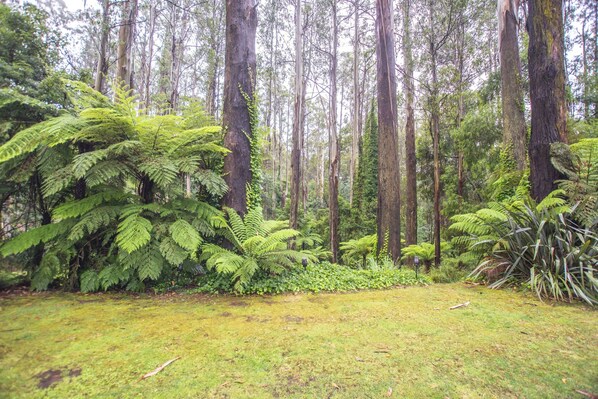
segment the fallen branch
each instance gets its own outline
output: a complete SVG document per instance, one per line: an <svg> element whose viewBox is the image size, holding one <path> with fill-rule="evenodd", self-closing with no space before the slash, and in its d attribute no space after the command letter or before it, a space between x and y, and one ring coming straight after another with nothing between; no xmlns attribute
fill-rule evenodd
<svg viewBox="0 0 598 399"><path fill-rule="evenodd" d="M448 309L450 310L459 309L457 308L465 307L469 306L470 302L468 301L451 307Z"/></svg>
<svg viewBox="0 0 598 399"><path fill-rule="evenodd" d="M595 395L591 393L580 390L576 390L576 392L591 399L597 399L598 397L598 396Z"/></svg>
<svg viewBox="0 0 598 399"><path fill-rule="evenodd" d="M142 380L146 379L155 375L161 371L169 365L179 359L180 359L180 356L177 357L166 362L154 370L142 376L140 380Z"/></svg>

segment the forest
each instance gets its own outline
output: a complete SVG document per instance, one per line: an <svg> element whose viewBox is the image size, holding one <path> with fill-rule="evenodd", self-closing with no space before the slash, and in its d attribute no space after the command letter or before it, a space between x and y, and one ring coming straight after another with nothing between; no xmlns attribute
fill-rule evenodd
<svg viewBox="0 0 598 399"><path fill-rule="evenodd" d="M219 344L239 350L245 362L237 369L203 347L214 368L196 373L232 368L239 373L192 382L178 375L174 388L144 388L147 397L332 397L393 396L404 397L548 397L595 397L598 358L591 346L598 290L598 1L580 0L0 0L0 316L8 328L0 332L0 388L13 397L78 397L84 389L92 397L130 397L137 387L112 385L116 375L102 375L110 360L99 353L125 341L140 358L127 366L116 348L120 372L138 376L161 363L130 336L95 339L93 331L113 323L134 325L144 342L150 335L166 347L191 333L151 329L159 319L209 332L217 322L234 333ZM390 374L420 370L419 360L446 354L428 353L424 338L408 335L427 327L440 342L456 335L460 324L480 341L447 345L464 370L460 376L446 363L397 383ZM58 343L68 340L66 329L29 319L44 320L46 314L82 329L71 339L91 339L95 347L78 353L57 343L36 366L12 362L46 333ZM332 310L346 339L293 359L297 372L286 370L284 354L312 344L314 337L336 335L307 303ZM382 361L351 355L379 379L358 377L331 348L360 351L367 339L358 326L368 326L384 347L368 351L388 355ZM256 349L243 340L245 330L226 317L264 323L274 352L265 354L266 335ZM513 375L491 389L487 371L506 367L492 362L507 347ZM187 339L183 345L195 355L180 355L140 379L158 379L198 355ZM128 321L121 313L122 301L151 310L147 319L137 315ZM514 323L535 347L503 341ZM416 342L415 355L407 355L388 334L398 328L403 342ZM480 346L485 360L476 373L470 370L477 361L460 351ZM566 341L551 339L552 333L576 343L561 359L549 357ZM532 357L548 368L534 371L532 386L522 373ZM299 329L288 344L274 333L290 325ZM192 302L216 321L191 320ZM55 360L68 354L85 367L69 369ZM395 349L408 357L400 367L392 361ZM391 305L405 312L394 325ZM103 324L90 317L85 308L102 315ZM86 358L101 359L91 373ZM258 369L274 379L260 384ZM2 333L29 331L21 339ZM431 324L437 311L442 332ZM306 320L316 320L314 329L305 330ZM496 320L497 331L482 320ZM526 329L546 332L528 337Z"/></svg>

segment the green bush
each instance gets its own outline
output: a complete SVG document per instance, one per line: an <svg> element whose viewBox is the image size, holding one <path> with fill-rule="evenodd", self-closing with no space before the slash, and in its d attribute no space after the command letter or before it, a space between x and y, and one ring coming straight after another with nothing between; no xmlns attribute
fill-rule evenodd
<svg viewBox="0 0 598 399"><path fill-rule="evenodd" d="M596 275L598 267L598 236L590 230L579 227L572 219L570 209L564 200L558 197L559 192L555 192L536 205L531 199L504 204L490 203L488 209L483 209L473 214L459 215L454 217L451 229L466 233L472 248L482 248L485 258L472 274L476 276L485 276L497 279L489 286L495 288L514 282L528 285L540 297L547 297L559 300L579 298L593 305L598 303L598 279Z"/></svg>
<svg viewBox="0 0 598 399"><path fill-rule="evenodd" d="M210 243L205 244L201 247L202 253L200 260L205 261L207 268L227 277L233 284L235 291L244 292L251 282L255 274L261 271L274 274L280 273L302 263L303 259L317 261L316 258L304 252L288 249L289 241L299 235L298 231L286 228L289 224L285 221L265 221L260 206L249 210L243 219L234 209L225 208L228 219L220 217L215 218L222 227L220 233L233 248L229 249Z"/></svg>
<svg viewBox="0 0 598 399"><path fill-rule="evenodd" d="M407 269L388 269L375 271L371 270L357 270L346 267L328 263L309 265L305 268L300 267L289 270L279 275L274 276L261 272L245 287L244 294L278 294L288 292L343 292L368 289L382 289L396 286L429 284L430 280L424 276L416 277L414 271ZM190 291L196 293L236 293L233 282L225 276L212 273L208 273L197 281L198 287Z"/></svg>
<svg viewBox="0 0 598 399"><path fill-rule="evenodd" d="M437 268L433 268L429 271L428 275L431 280L435 283L451 283L460 281L467 277L470 271L459 268L458 262L449 261L445 260L441 266Z"/></svg>

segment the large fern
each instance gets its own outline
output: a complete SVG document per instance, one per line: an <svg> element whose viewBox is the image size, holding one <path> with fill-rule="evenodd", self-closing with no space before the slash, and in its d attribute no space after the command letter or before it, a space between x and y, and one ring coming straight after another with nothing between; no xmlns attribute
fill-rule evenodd
<svg viewBox="0 0 598 399"><path fill-rule="evenodd" d="M279 273L301 263L303 259L318 260L308 253L294 250L288 248L289 241L299 235L298 231L286 228L288 223L279 221L265 221L262 215L262 209L257 207L249 210L243 219L235 210L229 208L225 209L227 219L223 216L217 218L218 223L223 226L219 231L232 247L228 249L211 243L203 244L201 260L205 261L207 268L222 274L229 275L237 291L242 292L257 272L262 271L269 273Z"/></svg>
<svg viewBox="0 0 598 399"><path fill-rule="evenodd" d="M63 282L79 278L82 291L91 291L118 286L129 289L142 289L144 282L158 279L167 268L192 267L198 260L198 250L205 237L214 235L220 211L205 201L217 199L226 192L226 184L214 167L220 165L226 150L221 144L220 127L200 126L193 122L205 119L174 115L150 116L137 113L137 100L124 90L117 90L115 103L81 83L65 81L67 92L74 106L70 111L19 132L0 148L0 168L7 166L13 171L26 170L28 174L41 173L43 198L55 201L51 224L30 230L4 243L0 248L0 255L8 256L29 250L41 244L46 244L40 265L32 265L32 287L43 290L54 281ZM184 175L193 175L195 197L186 199L182 188ZM75 199L75 187L85 187L84 198Z"/></svg>

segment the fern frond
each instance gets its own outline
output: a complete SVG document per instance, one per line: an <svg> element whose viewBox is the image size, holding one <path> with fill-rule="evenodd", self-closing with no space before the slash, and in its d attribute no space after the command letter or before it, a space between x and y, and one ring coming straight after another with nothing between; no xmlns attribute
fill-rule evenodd
<svg viewBox="0 0 598 399"><path fill-rule="evenodd" d="M190 251L196 251L199 247L203 240L195 228L190 224L183 219L179 219L170 225L169 229L172 239L180 246Z"/></svg>
<svg viewBox="0 0 598 399"><path fill-rule="evenodd" d="M119 223L117 231L116 242L120 248L129 253L133 252L148 244L151 238L151 232L153 228L151 221L139 215L132 215L125 218Z"/></svg>

